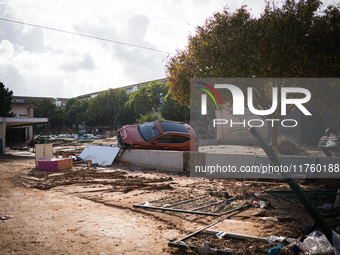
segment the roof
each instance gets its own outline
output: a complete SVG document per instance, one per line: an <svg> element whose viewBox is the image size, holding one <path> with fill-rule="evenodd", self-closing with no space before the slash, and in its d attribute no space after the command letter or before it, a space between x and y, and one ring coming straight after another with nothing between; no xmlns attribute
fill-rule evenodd
<svg viewBox="0 0 340 255"><path fill-rule="evenodd" d="M6 123L6 127L23 126L37 124L44 124L48 122L48 118L39 118L13 117L0 117L0 123Z"/></svg>
<svg viewBox="0 0 340 255"><path fill-rule="evenodd" d="M42 97L22 96L14 96L13 94L12 99L13 97L13 103L17 102L20 103L28 103L24 101L29 99L37 101L45 99L49 99L52 101L64 101L64 102L70 99L71 98L67 98L47 97ZM149 84L154 81L158 82L162 82L166 83L167 81L166 77L161 79L158 79L150 81L139 83L118 87L116 88L122 88L127 89L135 87L137 87ZM93 97L102 92L108 91L109 89L108 90L104 90L90 93L77 96L74 98L81 99L85 99ZM17 100L23 100L23 102L15 101Z"/></svg>
<svg viewBox="0 0 340 255"><path fill-rule="evenodd" d="M15 100L28 100L28 99L40 101L38 100L49 99L52 101L66 101L70 98L65 98L49 97L40 97L24 96L14 96L13 94L12 99L13 97L13 102L15 102Z"/></svg>
<svg viewBox="0 0 340 255"><path fill-rule="evenodd" d="M134 84L124 86L120 87L116 87L118 88L122 88L126 89L136 87L137 85L137 87L149 84L154 81L159 82L167 82L167 79L165 78L161 78L163 79L159 79L145 82ZM92 98L90 97L98 94L109 90L109 89L107 90L99 91L86 94L77 96L76 99Z"/></svg>

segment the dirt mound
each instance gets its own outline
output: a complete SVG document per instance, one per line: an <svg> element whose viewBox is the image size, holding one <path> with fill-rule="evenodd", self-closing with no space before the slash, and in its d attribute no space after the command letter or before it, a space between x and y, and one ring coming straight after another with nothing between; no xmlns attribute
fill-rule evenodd
<svg viewBox="0 0 340 255"><path fill-rule="evenodd" d="M14 178L14 181L30 188L34 188L42 190L46 190L60 186L73 185L81 185L85 186L92 185L96 185L95 187L105 186L104 192L122 192L126 193L136 189L156 190L169 189L174 189L170 184L162 185L161 183L170 181L172 178L148 178L128 175L127 172L119 170L108 170L85 169L79 168L74 170L64 170L55 172L47 171L41 171L37 170L31 171L26 174Z"/></svg>

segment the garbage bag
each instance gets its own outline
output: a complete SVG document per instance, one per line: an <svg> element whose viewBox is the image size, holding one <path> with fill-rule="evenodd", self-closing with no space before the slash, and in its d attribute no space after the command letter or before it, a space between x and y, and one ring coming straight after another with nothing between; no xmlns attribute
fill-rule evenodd
<svg viewBox="0 0 340 255"><path fill-rule="evenodd" d="M333 251L333 247L332 246L326 237L323 233L317 230L315 230L315 231L308 235L303 242L303 247L304 251L308 251L311 254L325 254Z"/></svg>
<svg viewBox="0 0 340 255"><path fill-rule="evenodd" d="M332 238L333 246L334 250L334 254L336 255L340 255L340 237L338 233L337 235L337 233L333 231Z"/></svg>

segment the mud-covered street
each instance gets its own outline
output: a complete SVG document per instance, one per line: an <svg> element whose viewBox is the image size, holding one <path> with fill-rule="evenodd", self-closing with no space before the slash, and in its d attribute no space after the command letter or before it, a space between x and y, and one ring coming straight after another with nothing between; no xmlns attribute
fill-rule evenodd
<svg viewBox="0 0 340 255"><path fill-rule="evenodd" d="M191 251L168 247L168 241L182 238L214 222L225 219L222 223L211 228L212 231L226 231L238 234L267 238L272 235L299 238L305 234L306 226L314 227L313 221L303 207L267 194L265 190L290 190L284 181L252 180L226 180L189 178L188 174L159 171L155 169L148 169L116 161L110 167L90 166L83 164L76 164L73 168L59 171L40 171L35 168L35 160L31 157L5 155L0 157L1 184L0 189L0 215L13 215L13 218L0 222L0 254L191 254L198 254L197 250ZM242 209L220 216L212 216L154 210L133 207L134 204L150 201L157 201L164 207L173 202L201 196L209 197L209 201L218 202L223 205L227 204L226 193L233 205L250 205ZM232 249L236 254L264 254L277 244L251 240L218 239L215 235L202 234L189 241L199 247L205 240L213 247L224 250ZM299 182L305 190L335 190L340 187L338 182L330 180L322 181L313 180ZM325 219L334 230L337 226L340 217L336 214ZM319 206L329 202L326 197L313 200ZM264 201L267 206L263 209L258 208L259 201ZM193 208L201 206L200 200L189 206ZM285 254L294 254L287 250ZM208 207L206 212L210 212Z"/></svg>

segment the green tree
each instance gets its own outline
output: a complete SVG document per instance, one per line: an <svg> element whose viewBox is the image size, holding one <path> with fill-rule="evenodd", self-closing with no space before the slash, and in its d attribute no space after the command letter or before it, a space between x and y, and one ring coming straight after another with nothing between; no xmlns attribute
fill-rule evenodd
<svg viewBox="0 0 340 255"><path fill-rule="evenodd" d="M47 118L49 119L49 124L52 128L56 128L60 129L61 128L63 124L62 119L62 109L58 107L49 99L45 98L46 99L40 100L35 102L34 116L36 117Z"/></svg>
<svg viewBox="0 0 340 255"><path fill-rule="evenodd" d="M74 125L76 128L78 134L79 132L79 126L82 122L83 121L83 117L81 113L81 101L75 98L70 98L72 99L67 100L65 106L63 118L64 122L64 124L68 127L72 129Z"/></svg>
<svg viewBox="0 0 340 255"><path fill-rule="evenodd" d="M153 81L149 84L142 86L136 91L132 93L130 98L128 102L126 103L126 107L129 107L133 112L137 118L143 114L153 111L159 111L163 105L164 101L164 98L168 92L168 87L162 82Z"/></svg>
<svg viewBox="0 0 340 255"><path fill-rule="evenodd" d="M249 78L256 77L260 78L317 77L340 77L340 56L339 48L340 36L339 7L329 6L325 11L320 12L321 2L317 0L286 0L282 7L270 6L269 2L260 18L253 18L244 6L234 13L229 13L226 9L222 12L214 14L211 18L207 19L204 25L197 28L195 34L189 37L189 45L168 61L166 66L170 90L176 100L186 105L190 105L190 78ZM269 84L254 87L254 106L261 110L270 108L272 101L271 91L273 86L282 88L283 84ZM313 95L321 95L332 100L318 100L318 109L323 110L329 108L328 101L334 102L339 113L340 106L336 96L340 93L340 86L333 86L328 91L319 86L308 86ZM282 118L279 107L271 116L264 116L264 118L277 119ZM277 140L277 129L275 125L272 129L272 143L275 147ZM241 87L242 91L246 90L245 86Z"/></svg>
<svg viewBox="0 0 340 255"><path fill-rule="evenodd" d="M3 117L9 117L14 116L9 112L11 112L12 98L13 91L9 90L9 88L5 88L4 84L1 81L0 83L0 116Z"/></svg>
<svg viewBox="0 0 340 255"><path fill-rule="evenodd" d="M169 120L185 122L188 122L190 117L190 110L188 106L179 104L175 99L173 99L172 95L169 91L164 99L164 103L161 110L161 114L165 119Z"/></svg>
<svg viewBox="0 0 340 255"><path fill-rule="evenodd" d="M91 99L87 99L85 100L81 100L81 111L80 113L82 117L81 118L82 124L85 129L86 129L86 133L91 133L91 130L96 126L95 124L89 116L88 114L88 110L90 106L90 103Z"/></svg>
<svg viewBox="0 0 340 255"><path fill-rule="evenodd" d="M151 112L145 114L141 114L140 118L137 119L135 124L142 124L146 122L150 122L158 120L162 120L163 118L159 112L155 113Z"/></svg>
<svg viewBox="0 0 340 255"><path fill-rule="evenodd" d="M92 98L89 100L89 104L88 109L86 113L87 119L88 117L88 122L93 123L90 125L94 126L97 126L102 127L106 125L107 125L106 119L104 117L104 112L102 111L104 102L105 102L104 97L104 93L100 93L94 98Z"/></svg>
<svg viewBox="0 0 340 255"><path fill-rule="evenodd" d="M64 125L63 117L64 111L65 110L61 107L57 107L56 110L55 114L55 118L53 118L53 127L57 128L59 131L60 134L62 128Z"/></svg>
<svg viewBox="0 0 340 255"><path fill-rule="evenodd" d="M111 89L108 91L101 93L96 97L90 100L88 110L86 114L91 122L95 125L103 127L108 126L116 130L122 125L123 125L129 120L129 115L124 106L129 99L129 95L127 94L125 89L119 88L115 89Z"/></svg>

